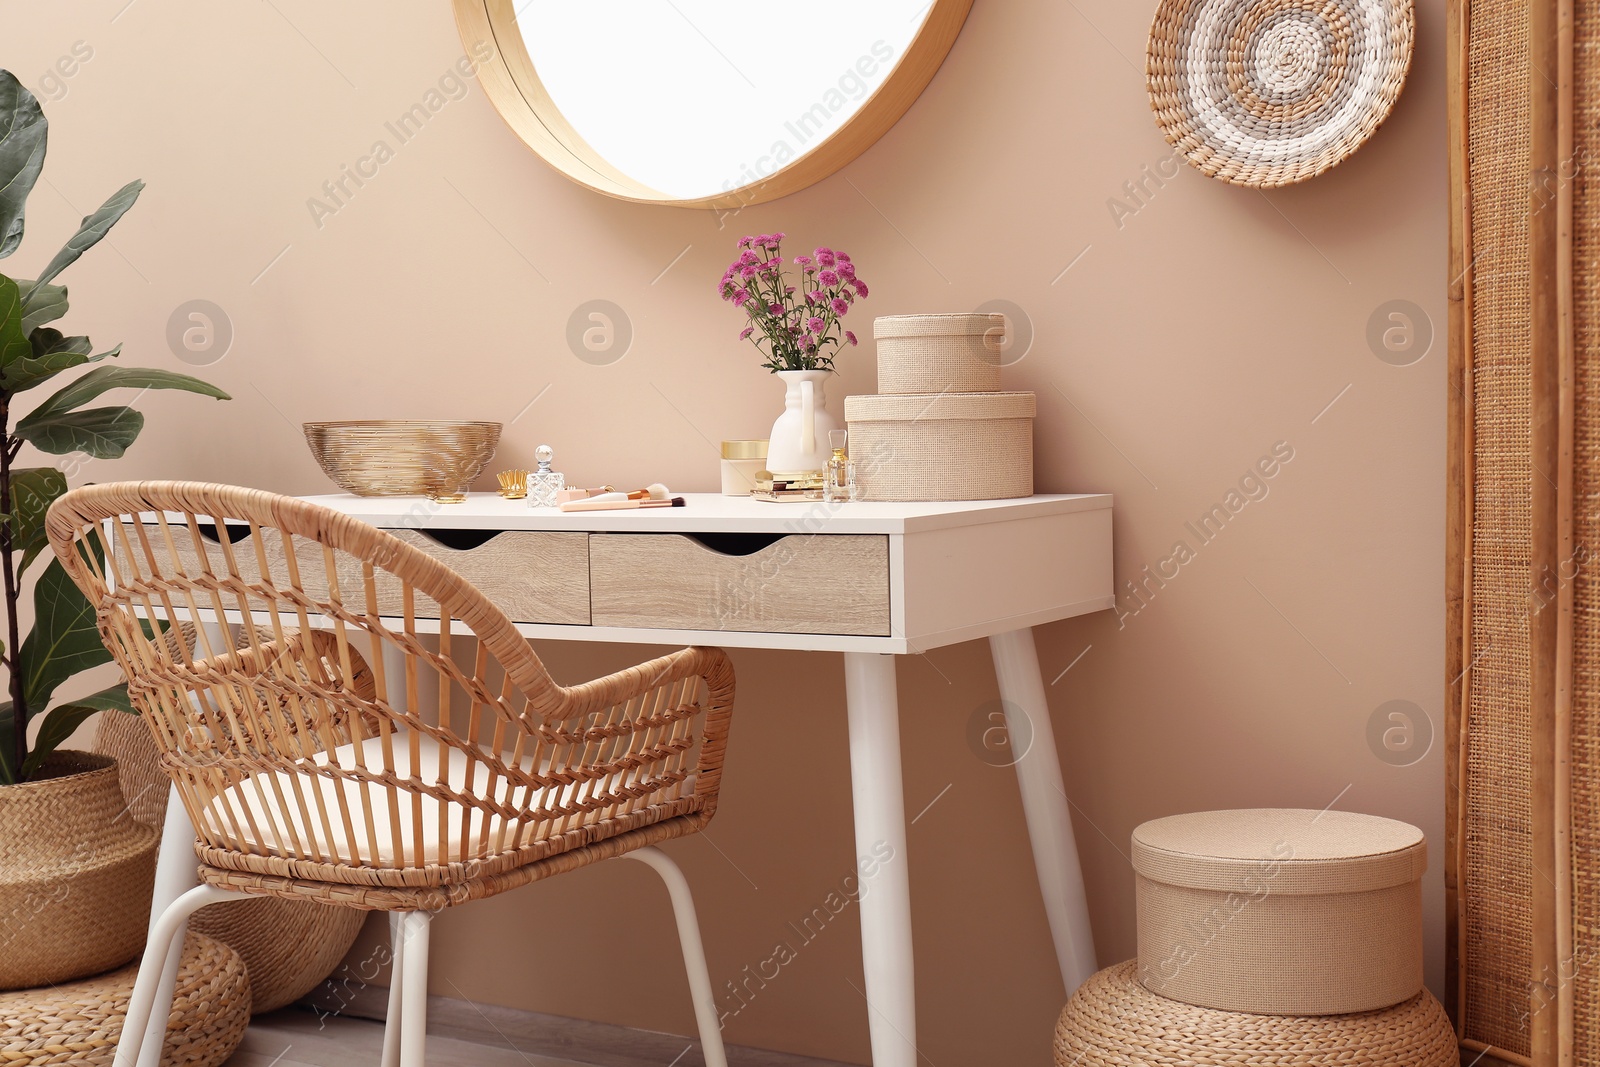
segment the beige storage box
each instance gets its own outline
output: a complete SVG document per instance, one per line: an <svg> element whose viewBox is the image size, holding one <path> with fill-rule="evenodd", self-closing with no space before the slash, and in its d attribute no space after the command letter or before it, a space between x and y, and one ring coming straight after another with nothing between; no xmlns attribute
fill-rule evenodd
<svg viewBox="0 0 1600 1067"><path fill-rule="evenodd" d="M1185 814L1148 822L1134 830L1132 858L1136 873L1139 974L1144 987L1159 995L1203 1007L1271 1015L1329 1015L1387 1008L1416 996L1423 986L1420 879L1427 865L1425 837L1419 829L1399 821L1348 812L1292 809L1251 809Z"/></svg>
<svg viewBox="0 0 1600 1067"><path fill-rule="evenodd" d="M1033 392L996 392L849 396L845 401L849 454L855 464L857 482L862 499L872 501L950 501L995 499L1030 496L1033 492L1033 420L1037 409Z"/></svg>
<svg viewBox="0 0 1600 1067"><path fill-rule="evenodd" d="M1002 314L965 313L882 316L873 322L878 362L878 393L885 394L998 391L1000 387L1000 363L1006 323Z"/></svg>

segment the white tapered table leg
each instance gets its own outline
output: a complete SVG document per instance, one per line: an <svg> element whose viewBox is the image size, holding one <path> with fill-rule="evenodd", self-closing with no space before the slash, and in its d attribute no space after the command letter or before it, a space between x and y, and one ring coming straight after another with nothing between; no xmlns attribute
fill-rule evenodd
<svg viewBox="0 0 1600 1067"><path fill-rule="evenodd" d="M1097 970L1085 889L1061 769L1032 630L1025 628L989 638L1022 796L1023 807L1048 920L1066 992L1070 994Z"/></svg>
<svg viewBox="0 0 1600 1067"><path fill-rule="evenodd" d="M864 967L873 1067L912 1067L916 1066L914 980L906 819L904 805L894 656L872 653L845 653L845 668L857 856L876 861L872 878L862 877L860 901Z"/></svg>
<svg viewBox="0 0 1600 1067"><path fill-rule="evenodd" d="M155 876L149 929L153 930L157 922L175 900L198 885L197 862L194 850L195 832L174 785L169 792ZM180 929L168 955L154 1003L166 1004L171 1002L183 949L184 931ZM163 1025L151 1028L141 1048L137 1067L159 1067L165 1032Z"/></svg>

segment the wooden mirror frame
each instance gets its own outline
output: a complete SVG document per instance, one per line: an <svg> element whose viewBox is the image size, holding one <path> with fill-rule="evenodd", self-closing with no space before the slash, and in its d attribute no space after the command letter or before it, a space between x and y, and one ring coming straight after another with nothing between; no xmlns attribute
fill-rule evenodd
<svg viewBox="0 0 1600 1067"><path fill-rule="evenodd" d="M492 41L494 55L483 61L477 77L497 111L516 134L548 164L574 182L611 197L634 202L690 208L734 209L773 200L801 190L835 173L867 150L905 114L931 81L958 37L974 0L933 0L924 24L886 79L836 131L782 168L757 182L698 198L679 198L650 188L618 170L580 136L555 105L532 64L516 25L514 0L452 0L457 24L467 53L477 55L473 46Z"/></svg>

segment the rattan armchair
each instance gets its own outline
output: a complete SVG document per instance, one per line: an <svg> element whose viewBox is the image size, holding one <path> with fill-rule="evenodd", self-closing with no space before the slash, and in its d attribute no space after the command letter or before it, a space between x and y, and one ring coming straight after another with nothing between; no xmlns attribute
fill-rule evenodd
<svg viewBox="0 0 1600 1067"><path fill-rule="evenodd" d="M715 812L734 688L732 667L719 649L688 648L581 685L559 687L505 613L443 563L383 532L326 508L260 491L194 483L110 483L69 491L52 506L46 523L52 547L95 609L101 634L126 674L133 699L159 743L163 764L196 830L200 885L173 904L153 926L115 1062L132 1067L151 1021L160 972L190 913L212 902L268 894L394 914L395 958L383 1063L422 1067L429 921L435 912L604 859L628 855L661 873L671 892L707 1064L726 1064L688 883L656 843L699 831ZM162 633L184 620L199 622L194 649Z"/></svg>

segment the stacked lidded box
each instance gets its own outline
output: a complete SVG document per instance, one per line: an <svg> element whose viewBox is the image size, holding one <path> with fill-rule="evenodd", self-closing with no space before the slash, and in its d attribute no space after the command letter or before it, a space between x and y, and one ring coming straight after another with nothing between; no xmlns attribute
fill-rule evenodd
<svg viewBox="0 0 1600 1067"><path fill-rule="evenodd" d="M846 397L845 408L850 453L863 499L882 501L944 501L996 499L1033 495L1033 420L1036 408L1034 393L1000 391L1001 352L1005 331L1004 315L967 313L887 316L875 319L879 394Z"/></svg>

